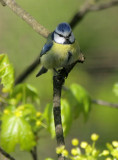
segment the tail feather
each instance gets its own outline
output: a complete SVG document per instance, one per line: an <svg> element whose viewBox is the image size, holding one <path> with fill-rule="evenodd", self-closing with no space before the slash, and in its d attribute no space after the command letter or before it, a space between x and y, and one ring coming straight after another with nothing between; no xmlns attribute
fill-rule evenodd
<svg viewBox="0 0 118 160"><path fill-rule="evenodd" d="M47 72L49 70L44 67L42 67L36 76L37 77Z"/></svg>

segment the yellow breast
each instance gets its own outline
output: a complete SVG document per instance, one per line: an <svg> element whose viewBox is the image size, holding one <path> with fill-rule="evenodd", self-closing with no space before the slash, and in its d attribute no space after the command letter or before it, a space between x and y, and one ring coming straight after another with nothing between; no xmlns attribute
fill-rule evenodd
<svg viewBox="0 0 118 160"><path fill-rule="evenodd" d="M62 45L64 44L60 44L53 42L53 45L50 51L49 51L44 55L41 57L41 62L44 67L48 69L52 68L56 68L63 67L72 63L78 59L78 56L80 52L79 46L78 46L77 42L67 45L69 44ZM71 52L72 55L69 62L68 61L68 52Z"/></svg>

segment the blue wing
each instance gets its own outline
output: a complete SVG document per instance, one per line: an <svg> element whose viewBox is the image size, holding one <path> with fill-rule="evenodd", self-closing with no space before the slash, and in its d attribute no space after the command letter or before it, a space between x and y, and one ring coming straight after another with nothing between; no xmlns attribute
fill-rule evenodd
<svg viewBox="0 0 118 160"><path fill-rule="evenodd" d="M40 57L44 55L45 53L46 55L46 51L47 52L52 48L53 44L53 42L49 42L51 43L46 43L41 51L40 56Z"/></svg>

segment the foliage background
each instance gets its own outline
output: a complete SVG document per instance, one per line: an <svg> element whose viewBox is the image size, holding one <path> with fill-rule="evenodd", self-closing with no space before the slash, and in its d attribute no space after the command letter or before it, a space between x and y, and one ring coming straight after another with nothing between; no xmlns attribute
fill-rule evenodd
<svg viewBox="0 0 118 160"><path fill-rule="evenodd" d="M118 22L117 18L118 12L118 7L113 7L104 11L94 12L88 13L81 23L73 30L75 36L78 41L86 59L84 64L78 64L73 70L66 81L66 86L69 87L73 83L78 83L84 86L88 91L93 99L102 99L111 102L118 102L118 100L113 93L112 89L115 82L117 82L118 74L117 76L118 66L117 60L118 58ZM45 41L41 36L36 33L24 22L18 17L8 8L0 5L0 53L7 53L15 69L15 73L16 77L38 56L41 49ZM66 138L66 142L68 150L70 146L70 141L73 137L77 137L81 140L85 140L90 141L90 134L94 132L98 133L100 136L98 147L104 147L102 145L113 140L118 140L118 130L117 126L118 116L118 110L111 108L92 104L92 110L89 115L88 119L85 123L83 116L82 116L73 123L71 130ZM17 2L43 25L51 31L54 30L57 24L64 21L69 22L73 15L73 14L77 12L80 7L85 1L83 0L62 0L64 1L50 0L46 1L42 0L38 1L38 0L32 1L34 0L17 0ZM52 75L51 71L37 79L35 76L39 69L39 67L27 78L26 82L31 84L38 88L41 102L40 106L42 111L47 103L52 101ZM43 160L46 156L53 157L57 156L53 151L56 146L55 140L52 140L49 134L44 131L40 132L39 148L38 146L39 154L39 158ZM31 158L29 154L25 152L20 152L16 151L17 160L24 159L26 158L30 160ZM102 0L97 3L103 2ZM107 3L107 0L103 1Z"/></svg>

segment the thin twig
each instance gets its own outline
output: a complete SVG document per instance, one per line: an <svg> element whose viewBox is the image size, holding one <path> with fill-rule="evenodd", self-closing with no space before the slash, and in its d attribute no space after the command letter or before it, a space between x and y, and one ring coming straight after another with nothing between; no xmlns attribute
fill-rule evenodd
<svg viewBox="0 0 118 160"><path fill-rule="evenodd" d="M98 11L112 7L118 5L118 0L111 0L110 2L104 3L98 5L94 5L87 1L86 3L85 1L85 3L81 8L79 11L79 12L76 13L73 17L70 22L71 27L73 28L78 24L82 21L81 20L85 17L85 14L86 16L88 12L93 11Z"/></svg>
<svg viewBox="0 0 118 160"><path fill-rule="evenodd" d="M106 106L114 108L118 108L118 104L117 103L113 103L106 101L102 100L98 99L100 100L96 99L91 99L91 102L94 104L103 105L101 106ZM64 86L62 86L62 87L64 91L69 91L69 88Z"/></svg>
<svg viewBox="0 0 118 160"><path fill-rule="evenodd" d="M108 106L114 108L118 108L118 104L116 104L109 102L106 101L93 99L92 102L92 103L104 106Z"/></svg>
<svg viewBox="0 0 118 160"><path fill-rule="evenodd" d="M37 160L38 159L37 156L37 146L35 146L30 152L32 156L33 160Z"/></svg>
<svg viewBox="0 0 118 160"><path fill-rule="evenodd" d="M3 155L7 158L11 160L15 160L15 158L14 158L9 154L0 147L0 153Z"/></svg>
<svg viewBox="0 0 118 160"><path fill-rule="evenodd" d="M15 13L27 23L34 29L32 30L34 30L38 33L45 38L47 38L49 34L49 32L45 27L40 24L28 13L17 4L15 0L1 0L1 3L3 3L3 2Z"/></svg>
<svg viewBox="0 0 118 160"><path fill-rule="evenodd" d="M98 5L95 5L90 7L89 11L99 11L105 9L110 8L114 6L118 5L118 0L112 0L109 2Z"/></svg>
<svg viewBox="0 0 118 160"><path fill-rule="evenodd" d="M0 0L0 3L4 6L6 6L6 3L2 0Z"/></svg>

